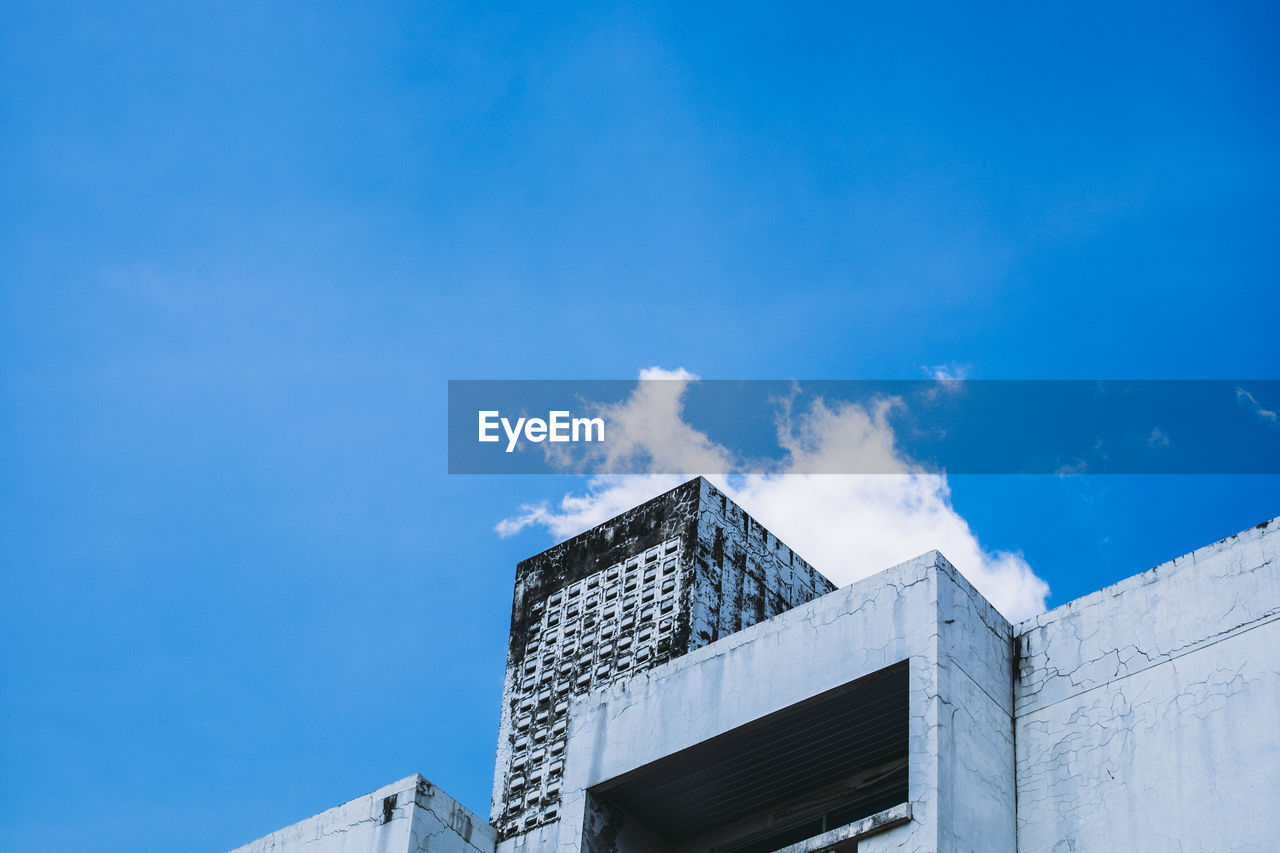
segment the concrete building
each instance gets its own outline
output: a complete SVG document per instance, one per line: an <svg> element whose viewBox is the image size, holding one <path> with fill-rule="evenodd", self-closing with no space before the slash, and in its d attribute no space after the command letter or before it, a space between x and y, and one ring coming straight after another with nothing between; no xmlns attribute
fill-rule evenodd
<svg viewBox="0 0 1280 853"><path fill-rule="evenodd" d="M484 853L816 853L820 851L957 851L1063 853L1069 851L1276 850L1280 813L1268 807L1280 784L1280 520L1262 524L1017 625L1008 623L936 550L837 590L701 478L519 565L490 828L416 776L399 784L391 806L382 790L251 844L243 851L480 850ZM624 609L605 617L607 606L636 595L635 622L623 628ZM591 626L583 604L571 616L569 602L599 591ZM641 603L650 611L642 640Z"/></svg>
<svg viewBox="0 0 1280 853"><path fill-rule="evenodd" d="M590 691L636 675L835 589L834 585L704 479L700 477L517 565L491 813L492 822L504 839L557 820L565 765L570 702Z"/></svg>

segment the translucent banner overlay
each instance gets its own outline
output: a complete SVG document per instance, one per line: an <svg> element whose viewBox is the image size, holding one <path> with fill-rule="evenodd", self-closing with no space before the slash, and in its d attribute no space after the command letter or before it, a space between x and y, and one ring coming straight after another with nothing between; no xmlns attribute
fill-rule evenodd
<svg viewBox="0 0 1280 853"><path fill-rule="evenodd" d="M994 380L885 381L691 380L454 380L449 382L448 464L450 473L467 474L893 474L919 472L970 474L1280 474L1280 381L1170 380L1038 381Z"/></svg>

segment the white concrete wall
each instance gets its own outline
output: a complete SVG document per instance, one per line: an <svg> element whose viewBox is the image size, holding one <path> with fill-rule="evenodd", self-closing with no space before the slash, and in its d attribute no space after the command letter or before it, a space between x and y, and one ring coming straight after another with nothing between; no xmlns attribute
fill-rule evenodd
<svg viewBox="0 0 1280 853"><path fill-rule="evenodd" d="M934 750L933 787L920 789L911 780L911 805L917 815L923 805L935 823L924 833L910 824L859 841L859 853L930 850L952 853L1014 853L1015 845L1012 665L1012 629L1007 620L937 551L918 559L936 574L935 597L936 623L932 634L921 641L936 645L936 692L926 699L913 692L912 703L929 700L936 705L936 734L927 741ZM910 768L930 764L913 735ZM862 583L874 581L889 573L881 573Z"/></svg>
<svg viewBox="0 0 1280 853"><path fill-rule="evenodd" d="M490 826L421 776L413 775L238 848L232 853L494 853L497 835Z"/></svg>
<svg viewBox="0 0 1280 853"><path fill-rule="evenodd" d="M1280 696L1280 523L1270 522L1194 552L1018 625L1021 675L1015 685L1019 852L1064 853L1068 851L1272 851L1280 848Z"/></svg>
<svg viewBox="0 0 1280 853"><path fill-rule="evenodd" d="M558 837L522 847L529 853L578 853L587 811L587 789L687 747L898 662L910 660L910 822L861 842L862 851L973 851L1013 853L1010 626L935 551L729 636L641 676L580 698L571 708L564 802Z"/></svg>
<svg viewBox="0 0 1280 853"><path fill-rule="evenodd" d="M939 556L943 579L939 582L939 743L940 850L1014 853L1016 831L1014 769L1012 663L1012 625L962 576ZM877 848L870 842L859 849L863 852Z"/></svg>

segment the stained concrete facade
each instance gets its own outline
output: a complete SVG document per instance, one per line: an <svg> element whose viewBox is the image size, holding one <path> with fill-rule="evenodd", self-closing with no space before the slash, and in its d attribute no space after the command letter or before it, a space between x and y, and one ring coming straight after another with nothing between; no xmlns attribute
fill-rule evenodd
<svg viewBox="0 0 1280 853"><path fill-rule="evenodd" d="M795 558L703 481L699 480L520 565L512 637L557 592L640 557L637 590L643 589L645 561L658 565L653 588L661 591L667 558L678 565L670 651L642 667L615 669L566 701L555 817L507 835L471 824L469 846L487 853L815 853L819 851L1046 851L1274 850L1280 834L1280 811L1270 808L1280 777L1280 521L1265 523L1017 625L1009 624L936 550L844 588L771 607L754 620L754 588L745 581L765 561L779 577ZM381 791L242 849L257 851L405 849L374 846ZM461 850L456 822L440 820L423 850ZM346 820L351 847L311 847L317 834L331 839ZM499 749L495 802L507 783L512 751Z"/></svg>
<svg viewBox="0 0 1280 853"><path fill-rule="evenodd" d="M505 839L555 821L559 818L571 700L601 686L623 680L835 589L834 585L704 478L696 478L517 565L490 820Z"/></svg>

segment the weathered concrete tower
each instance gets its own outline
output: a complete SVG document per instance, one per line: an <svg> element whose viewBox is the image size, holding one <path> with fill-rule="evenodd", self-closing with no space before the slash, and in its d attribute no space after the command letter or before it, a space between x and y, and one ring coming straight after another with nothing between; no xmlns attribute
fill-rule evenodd
<svg viewBox="0 0 1280 853"><path fill-rule="evenodd" d="M558 820L570 700L592 689L644 671L836 589L834 585L701 476L517 565L508 655L490 820L505 840Z"/></svg>

